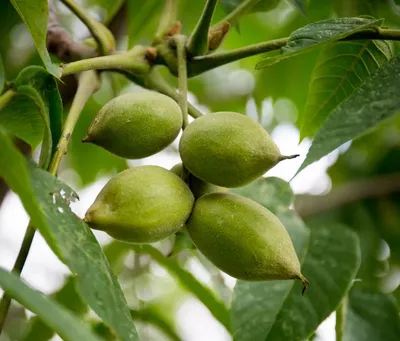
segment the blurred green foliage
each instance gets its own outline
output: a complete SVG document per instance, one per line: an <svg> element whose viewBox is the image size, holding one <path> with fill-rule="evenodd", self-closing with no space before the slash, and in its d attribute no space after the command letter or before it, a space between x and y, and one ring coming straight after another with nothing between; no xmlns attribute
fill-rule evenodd
<svg viewBox="0 0 400 341"><path fill-rule="evenodd" d="M370 301L371 309L397 309L388 294L383 302L379 302L380 292L392 293L400 306L399 268L400 264L400 193L388 193L345 204L329 211L306 218L304 223L311 226L338 224L350 227L359 237L361 253L361 264L356 277L362 289L352 292L354 302L350 302L352 323L357 323L359 316L372 323L380 323L377 327L394 330L392 335L398 335L398 330L390 328L399 321L394 317L391 326L364 311L360 305L363 293ZM304 110L314 69L321 49L317 49L261 70L255 70L256 63L266 56L261 55L241 60L190 79L188 88L203 111L233 111L254 114L249 108L250 100L254 100L258 118L263 120L262 103L268 98L274 103L281 99L288 99L294 106L295 114L275 113L266 129L270 132L283 121L299 127L297 118ZM147 255L134 254L131 247L113 242L103 249L119 278L130 306L133 319L141 324L156 326L165 339L178 340L180 336L173 314L178 310L177 305L192 295L188 289L170 279L161 282L154 270L156 262ZM332 18L371 15L377 18L385 18L384 26L400 29L400 19L388 0L308 0L305 16L287 1L282 1L269 12L251 12L240 21L240 30L232 29L221 46L221 52L256 43L289 36L295 30L311 22ZM353 141L347 151L341 154L328 171L333 192L339 187L361 179L371 179L370 186L374 186L374 178L400 173L400 118L397 114L368 133ZM103 176L110 176L128 167L127 162L95 146L81 143L88 126L100 108L115 95L132 89L125 78L104 72L102 87L87 103L74 132L63 169L75 171L78 188L91 184ZM15 80L19 72L28 65L43 65L27 32L10 1L0 1L0 54L3 60L5 79L9 82ZM162 11L162 0L127 0L128 23L124 35L117 37L122 47L137 44L150 44ZM86 313L88 309L75 290L72 277L52 297L68 309L91 323L95 332L106 340L112 340L114 336L106 325ZM276 202L268 197L276 184L258 182L238 191L261 202L274 211L278 212L290 205L291 192L284 192ZM171 239L156 245L164 255L171 256L183 268L198 258L190 249L194 245L183 235L178 235L174 251ZM22 318L7 331L10 337L17 328L30 327L24 335L15 332L15 340L49 340L53 333L36 317L29 320ZM177 17L182 22L182 33L190 34L206 1L179 0ZM109 18L122 1L86 0L81 3L103 21ZM211 289L220 301L233 293L214 266L203 262L213 275ZM169 286L170 291L163 292L159 287L160 295L145 302L140 297L138 286L158 280L161 287ZM62 5L57 5L57 14L67 31L82 38L74 18ZM43 135L43 127L34 120L18 135L34 145L40 142L37 137ZM64 114L67 115L75 88L74 82L66 84L59 83L64 102ZM13 105L19 103L18 109L36 113L29 100L16 98L2 115L17 115ZM224 7L218 5L213 22L219 22L225 15ZM163 75L176 87L176 78L163 69ZM400 44L395 43L395 55L400 52ZM347 333L357 333L349 329ZM142 340L147 340L144 332Z"/></svg>

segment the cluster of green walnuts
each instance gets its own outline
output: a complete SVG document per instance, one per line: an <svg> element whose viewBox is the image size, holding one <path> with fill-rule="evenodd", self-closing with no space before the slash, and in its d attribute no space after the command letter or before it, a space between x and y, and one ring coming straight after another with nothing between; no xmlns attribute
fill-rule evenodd
<svg viewBox="0 0 400 341"><path fill-rule="evenodd" d="M150 243L159 241L185 228L196 246L213 264L230 275L241 280L258 281L285 279L301 279L305 288L308 282L301 273L299 261L288 233L277 217L266 208L247 198L228 193L226 188L240 187L254 180L281 161L295 156L282 156L278 148L263 127L245 115L231 112L216 112L196 119L186 127L180 140L179 149L182 162L169 170L156 166L144 166L134 167L117 174L107 183L85 215L85 220L91 228L104 231L116 239L132 243ZM182 112L176 102L167 96L154 92L147 91L129 93L115 98L106 104L95 117L83 141L93 143L119 156L130 159L139 159L158 153L176 139L182 127Z"/></svg>

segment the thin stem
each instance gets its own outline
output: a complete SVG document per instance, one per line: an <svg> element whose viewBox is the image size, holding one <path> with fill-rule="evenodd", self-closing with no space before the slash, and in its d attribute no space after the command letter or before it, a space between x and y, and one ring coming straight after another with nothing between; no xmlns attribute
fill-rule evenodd
<svg viewBox="0 0 400 341"><path fill-rule="evenodd" d="M347 311L347 306L348 302L347 301L347 297L345 297L342 302L338 309L336 311L336 323L335 327L336 335L336 341L343 341L344 329L345 322Z"/></svg>
<svg viewBox="0 0 400 341"><path fill-rule="evenodd" d="M301 273L300 275L298 275L297 279L301 280L303 286L302 291L302 295L304 295L310 283Z"/></svg>
<svg viewBox="0 0 400 341"><path fill-rule="evenodd" d="M97 91L100 85L98 77L95 71L85 71L80 75L76 94L73 100L71 107L64 125L63 132L57 146L57 149L52 159L52 161L49 167L49 172L55 176L61 160L67 152L67 149L70 138L84 106L91 95L96 91Z"/></svg>
<svg viewBox="0 0 400 341"><path fill-rule="evenodd" d="M294 154L292 155L282 155L278 158L280 163L281 160L282 161L296 158L300 156L300 154Z"/></svg>
<svg viewBox="0 0 400 341"><path fill-rule="evenodd" d="M127 72L141 75L149 71L149 62L144 58L145 48L138 46L133 49L125 53L79 60L71 63L65 64L62 69L62 75L65 76L71 74L89 70L123 70Z"/></svg>
<svg viewBox="0 0 400 341"><path fill-rule="evenodd" d="M5 106L9 105L8 104L17 93L12 89L10 89L8 90L0 96L0 110L2 110Z"/></svg>
<svg viewBox="0 0 400 341"><path fill-rule="evenodd" d="M361 31L351 35L343 39L344 40L355 40L362 39L383 40L390 40L399 41L400 39L400 30L382 28L378 27L371 29L366 29L365 31Z"/></svg>
<svg viewBox="0 0 400 341"><path fill-rule="evenodd" d="M104 25L93 18L82 8L73 0L61 0L86 26L98 44L101 54L106 55L113 51L115 48L115 42L113 37L111 33Z"/></svg>
<svg viewBox="0 0 400 341"><path fill-rule="evenodd" d="M183 119L183 129L185 129L188 124L188 115L187 92L187 76L186 41L186 37L182 35L178 35L175 40L177 51L178 73L178 80L179 94L178 103L182 111Z"/></svg>
<svg viewBox="0 0 400 341"><path fill-rule="evenodd" d="M168 84L158 71L157 69L153 69L145 80L140 78L134 77L130 75L127 75L132 81L141 86L146 88L151 89L166 95L178 102L179 96L175 89ZM196 118L201 117L203 114L197 109L192 105L188 102L188 112L191 117Z"/></svg>
<svg viewBox="0 0 400 341"><path fill-rule="evenodd" d="M35 232L35 228L29 224L25 233L21 248L18 255L12 270L13 273L20 275L25 264L34 236ZM0 303L0 335L1 335L8 313L11 303L11 297L4 293Z"/></svg>
<svg viewBox="0 0 400 341"><path fill-rule="evenodd" d="M89 71L82 74L79 79L79 85L68 116L64 124L62 134L58 144L56 153L53 156L48 170L52 175L56 175L57 170L62 157L65 155L69 141L83 107L90 96L99 86L97 76L94 71ZM12 270L12 272L20 275L26 262L35 233L35 228L29 223L20 250ZM3 328L11 303L11 298L4 293L0 303L0 335Z"/></svg>
<svg viewBox="0 0 400 341"><path fill-rule="evenodd" d="M224 23L224 22L228 22L232 25L230 26L235 26L243 15L247 13L256 3L260 1L261 0L247 0L243 2L230 13L223 19L218 23L214 26L216 27Z"/></svg>
<svg viewBox="0 0 400 341"><path fill-rule="evenodd" d="M207 0L206 4L203 11L187 44L187 51L193 56L197 56L204 55L208 52L209 48L209 38L208 36L211 22L214 12L218 0Z"/></svg>
<svg viewBox="0 0 400 341"><path fill-rule="evenodd" d="M227 52L213 54L201 57L196 57L189 62L188 68L189 76L191 77L220 66L245 58L267 52L271 51L276 50L286 45L289 38L282 38L248 46Z"/></svg>
<svg viewBox="0 0 400 341"><path fill-rule="evenodd" d="M238 60L279 49L286 45L290 37L286 37L269 41L251 45L233 50L228 52L214 54L193 58L188 65L188 72L190 78L204 72L215 68ZM370 29L358 32L343 39L344 40L358 40L362 39L383 40L389 40L400 41L400 30L378 28Z"/></svg>
<svg viewBox="0 0 400 341"><path fill-rule="evenodd" d="M164 6L160 20L159 26L158 27L154 38L154 42L161 42L168 31L173 24L177 19L177 0L163 0L165 1Z"/></svg>

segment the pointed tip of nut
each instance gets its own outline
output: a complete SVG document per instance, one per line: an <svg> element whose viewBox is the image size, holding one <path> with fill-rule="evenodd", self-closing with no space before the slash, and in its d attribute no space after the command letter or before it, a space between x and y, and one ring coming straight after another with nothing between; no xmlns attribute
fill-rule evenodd
<svg viewBox="0 0 400 341"><path fill-rule="evenodd" d="M300 154L294 154L292 155L281 155L279 158L279 162L285 160L293 159L296 158L300 156Z"/></svg>
<svg viewBox="0 0 400 341"><path fill-rule="evenodd" d="M86 135L81 141L84 143L92 142L92 140L89 135Z"/></svg>
<svg viewBox="0 0 400 341"><path fill-rule="evenodd" d="M89 224L92 220L92 213L90 209L85 213L85 214L84 218L81 220L87 224Z"/></svg>
<svg viewBox="0 0 400 341"><path fill-rule="evenodd" d="M302 284L303 284L302 295L304 295L310 283L302 274L301 274L296 277L296 278L300 280L301 280Z"/></svg>

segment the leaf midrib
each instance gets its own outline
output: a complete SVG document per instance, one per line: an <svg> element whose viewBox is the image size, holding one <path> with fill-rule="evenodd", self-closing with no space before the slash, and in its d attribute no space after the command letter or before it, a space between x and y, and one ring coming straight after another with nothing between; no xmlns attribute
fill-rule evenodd
<svg viewBox="0 0 400 341"><path fill-rule="evenodd" d="M355 60L352 63L346 70L340 82L339 83L324 102L321 105L318 110L315 111L315 113L312 118L314 119L319 116L320 113L337 93L339 89L340 89L350 73L350 72L354 71L354 68L357 63L362 59L361 57L371 42L373 42L371 39L370 41L366 41L366 43L361 47L360 51L356 56ZM342 103L345 99L345 97L341 102L337 103L332 111ZM346 94L346 99L349 95ZM355 90L357 89L353 89L353 91Z"/></svg>

